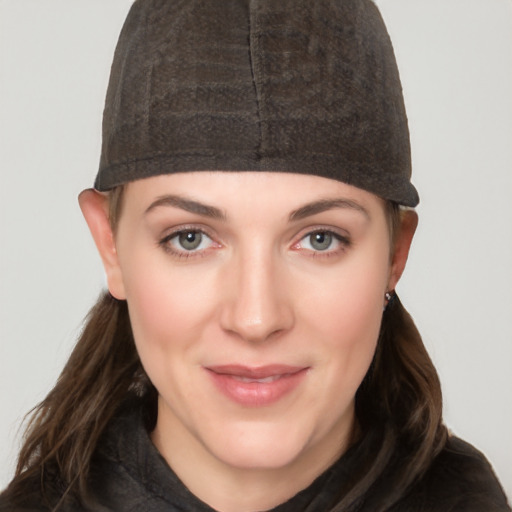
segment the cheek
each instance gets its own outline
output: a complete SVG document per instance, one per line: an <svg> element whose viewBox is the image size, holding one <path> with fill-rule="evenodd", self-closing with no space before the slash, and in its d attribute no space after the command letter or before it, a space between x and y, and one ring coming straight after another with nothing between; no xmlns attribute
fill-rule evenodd
<svg viewBox="0 0 512 512"><path fill-rule="evenodd" d="M126 280L126 293L131 325L137 350L143 366L149 378L157 389L166 396L167 402L175 404L186 403L187 399L183 392L182 382L193 383L194 369L199 363L197 341L203 338L205 329L214 307L212 299L205 291L205 274L199 279L199 273L171 270L168 264L161 262L158 258L150 265L146 259L144 271L129 272L131 278ZM130 270L141 268L134 257Z"/></svg>
<svg viewBox="0 0 512 512"><path fill-rule="evenodd" d="M322 279L312 279L306 286L312 291L308 295L306 309L314 313L313 318L317 318L326 327L341 334L343 338L352 338L351 334L355 334L359 330L365 330L366 325L370 330L375 330L375 323L380 324L384 302L384 296L389 273L388 261L377 250L362 258L353 258L345 265L340 266L339 270L331 272Z"/></svg>
<svg viewBox="0 0 512 512"><path fill-rule="evenodd" d="M362 381L370 365L374 355L380 331L382 307L369 301L365 302L364 309L356 305L354 301L336 316L336 320L327 324L329 331L326 337L329 342L328 352L330 356L330 362L328 363L330 380L336 383L334 389L346 391L346 398L351 399Z"/></svg>
<svg viewBox="0 0 512 512"><path fill-rule="evenodd" d="M316 329L324 346L322 353L329 360L323 361L328 369L328 378L333 384L333 389L345 389L347 400L352 397L365 375L373 357L379 336L387 279L389 268L387 259L380 256L383 251L376 251L365 258L352 261L337 275L331 277L324 289L312 296L308 305L309 328L312 332Z"/></svg>
<svg viewBox="0 0 512 512"><path fill-rule="evenodd" d="M157 360L163 353L182 349L193 342L197 337L206 317L210 316L214 300L208 295L207 274L173 269L166 260L165 255L151 258L134 253L124 263L123 273L127 300L134 337L141 357L147 356Z"/></svg>

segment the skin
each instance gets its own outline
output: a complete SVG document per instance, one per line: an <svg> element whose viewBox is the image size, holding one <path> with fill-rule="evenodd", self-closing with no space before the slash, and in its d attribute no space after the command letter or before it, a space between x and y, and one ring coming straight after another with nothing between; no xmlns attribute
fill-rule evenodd
<svg viewBox="0 0 512 512"><path fill-rule="evenodd" d="M282 503L307 486L348 448L358 428L354 415L354 396L372 360L376 345L387 291L395 288L404 268L417 221L415 212L405 212L395 246L391 247L384 201L370 193L333 180L314 176L276 173L195 172L154 177L133 182L126 187L117 233L112 233L108 219L108 198L90 189L80 195L80 204L105 266L110 293L119 299L127 299L136 344L142 363L159 393L158 420L152 435L153 443L186 486L203 501L223 512L265 510ZM277 401L259 406L245 406L230 399L213 384L208 367L235 363L254 368L272 364L287 364L305 369L299 383ZM191 251L185 236L196 242L199 231L205 233L198 248Z"/></svg>

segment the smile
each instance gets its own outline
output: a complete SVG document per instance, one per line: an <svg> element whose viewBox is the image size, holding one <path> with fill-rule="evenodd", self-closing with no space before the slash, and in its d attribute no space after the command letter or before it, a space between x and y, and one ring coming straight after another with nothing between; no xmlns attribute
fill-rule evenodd
<svg viewBox="0 0 512 512"><path fill-rule="evenodd" d="M276 375L258 379L252 378L233 375L232 378L241 382L251 382L266 383L273 382L278 379L283 377L283 375Z"/></svg>
<svg viewBox="0 0 512 512"><path fill-rule="evenodd" d="M246 407L260 407L274 404L295 390L306 376L309 367L301 367L285 365L271 365L259 367L250 367L239 365L224 365L220 366L204 367L218 391L233 402Z"/></svg>

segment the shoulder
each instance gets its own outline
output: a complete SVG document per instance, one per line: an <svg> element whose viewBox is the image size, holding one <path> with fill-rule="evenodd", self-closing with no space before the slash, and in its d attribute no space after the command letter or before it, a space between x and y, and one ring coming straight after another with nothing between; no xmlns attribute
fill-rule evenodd
<svg viewBox="0 0 512 512"><path fill-rule="evenodd" d="M414 485L408 495L392 512L397 512L415 510L438 512L442 511L457 512L510 512L510 508L503 490L490 464L483 454L470 444L452 435L448 440L445 447L435 459L422 479Z"/></svg>
<svg viewBox="0 0 512 512"><path fill-rule="evenodd" d="M51 481L46 483L44 491L41 487L41 480L35 477L24 482L23 493L18 493L14 495L7 490L0 495L0 512L52 512L59 502L58 512L90 512L90 510L85 508L77 501L69 497L63 499L62 492L56 490Z"/></svg>
<svg viewBox="0 0 512 512"><path fill-rule="evenodd" d="M465 491L467 495L478 496L494 496L499 500L504 498L504 493L492 468L485 456L472 445L452 435L448 440L446 446L435 460L427 476L429 480L438 488L446 487L446 483L450 483L453 490Z"/></svg>

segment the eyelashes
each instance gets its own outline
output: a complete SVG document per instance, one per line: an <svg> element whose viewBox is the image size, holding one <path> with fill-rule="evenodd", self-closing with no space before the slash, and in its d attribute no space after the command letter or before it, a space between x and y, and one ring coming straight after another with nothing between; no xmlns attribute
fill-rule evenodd
<svg viewBox="0 0 512 512"><path fill-rule="evenodd" d="M312 256L329 256L336 255L345 250L351 245L351 241L349 237L336 232L332 230L320 228L309 232L299 240L299 242L293 245L292 248L298 250L302 250L310 252Z"/></svg>
<svg viewBox="0 0 512 512"><path fill-rule="evenodd" d="M208 250L215 247L222 247L217 243L203 230L195 228L186 228L169 234L159 241L159 245L167 252L180 258L187 258L192 256L205 255Z"/></svg>
<svg viewBox="0 0 512 512"><path fill-rule="evenodd" d="M216 241L203 229L193 227L180 229L169 234L162 238L158 243L165 251L178 258L204 257L211 252L209 251L221 248L222 244ZM302 251L309 256L314 257L330 257L339 255L351 246L351 241L349 237L327 228L318 228L314 230L309 230L296 242L291 245L292 250L301 252Z"/></svg>

